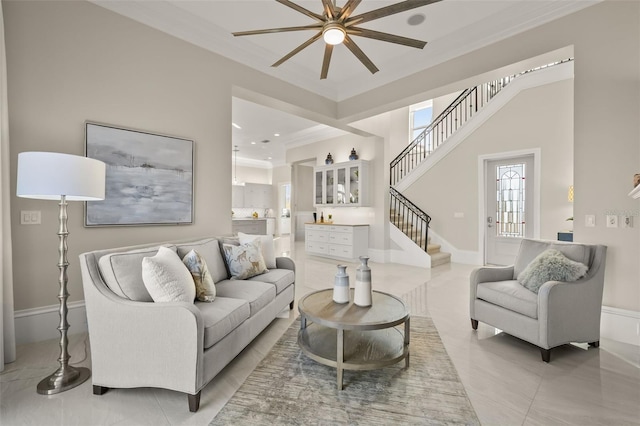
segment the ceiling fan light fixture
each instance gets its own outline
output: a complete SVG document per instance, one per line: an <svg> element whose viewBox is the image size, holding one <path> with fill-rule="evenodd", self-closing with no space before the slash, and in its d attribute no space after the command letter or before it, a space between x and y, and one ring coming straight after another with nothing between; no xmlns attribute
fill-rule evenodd
<svg viewBox="0 0 640 426"><path fill-rule="evenodd" d="M335 45L341 44L345 40L346 32L342 25L335 23L329 23L324 26L323 31L323 38L326 44Z"/></svg>

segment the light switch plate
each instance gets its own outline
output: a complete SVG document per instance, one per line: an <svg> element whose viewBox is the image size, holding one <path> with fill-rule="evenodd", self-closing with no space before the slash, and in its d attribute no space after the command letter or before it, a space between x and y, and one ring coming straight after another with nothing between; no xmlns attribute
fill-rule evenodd
<svg viewBox="0 0 640 426"><path fill-rule="evenodd" d="M585 215L585 227L595 227L595 215Z"/></svg>
<svg viewBox="0 0 640 426"><path fill-rule="evenodd" d="M623 216L622 219L622 227L625 228L632 228L633 226L633 216Z"/></svg>
<svg viewBox="0 0 640 426"><path fill-rule="evenodd" d="M606 226L610 228L617 228L618 226L618 216L616 215L607 215L606 218Z"/></svg>

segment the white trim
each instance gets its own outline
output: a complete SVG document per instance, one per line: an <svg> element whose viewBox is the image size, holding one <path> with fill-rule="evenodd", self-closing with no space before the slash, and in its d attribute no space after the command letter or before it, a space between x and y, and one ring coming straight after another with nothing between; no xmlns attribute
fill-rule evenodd
<svg viewBox="0 0 640 426"><path fill-rule="evenodd" d="M429 235L433 244L439 244L441 247L441 251L451 254L451 262L472 265L482 265L483 263L481 253L477 251L463 250L458 249L445 239L440 236L433 228L429 228Z"/></svg>
<svg viewBox="0 0 640 426"><path fill-rule="evenodd" d="M15 312L15 324L16 344L22 344L60 338L60 334L57 328L60 321L59 311L60 305L51 305L42 307L20 310ZM70 328L68 330L69 335L87 332L87 324L85 304L84 300L80 301L67 303L68 311L67 317Z"/></svg>
<svg viewBox="0 0 640 426"><path fill-rule="evenodd" d="M621 309L607 306L603 306L601 320L601 337L620 342L637 346L640 348L640 312Z"/></svg>
<svg viewBox="0 0 640 426"><path fill-rule="evenodd" d="M478 156L478 194L479 198L478 207L478 251L480 255L481 264L485 264L486 258L486 237L485 233L486 229L485 225L486 209L486 190L487 162L492 161L533 155L534 159L534 185L533 206L534 218L532 239L540 239L541 191L541 149L538 148L520 150L482 155Z"/></svg>

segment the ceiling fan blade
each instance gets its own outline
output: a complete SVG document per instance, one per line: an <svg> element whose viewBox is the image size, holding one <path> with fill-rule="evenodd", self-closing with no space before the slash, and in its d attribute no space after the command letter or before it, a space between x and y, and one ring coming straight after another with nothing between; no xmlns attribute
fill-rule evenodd
<svg viewBox="0 0 640 426"><path fill-rule="evenodd" d="M397 35L361 28L352 27L347 29L347 33L354 36L359 36L392 43L399 44L420 49L422 49L427 43L427 42L415 39L404 37Z"/></svg>
<svg viewBox="0 0 640 426"><path fill-rule="evenodd" d="M320 15L310 11L305 8L294 3L288 0L275 0L278 2L295 10L320 22L324 23L325 21L324 17Z"/></svg>
<svg viewBox="0 0 640 426"><path fill-rule="evenodd" d="M376 67L373 63L364 53L351 38L349 35L346 35L343 43L369 70L373 75L380 70Z"/></svg>
<svg viewBox="0 0 640 426"><path fill-rule="evenodd" d="M333 49L334 46L330 44L326 44L325 49L324 57L322 67L320 79L326 79L328 74L329 67Z"/></svg>
<svg viewBox="0 0 640 426"><path fill-rule="evenodd" d="M313 24L311 25L303 26L287 27L267 29L236 32L231 33L235 36L243 36L252 35L265 34L296 31L313 30L318 30L322 28L322 25L318 24Z"/></svg>
<svg viewBox="0 0 640 426"><path fill-rule="evenodd" d="M402 12L430 4L438 2L443 0L407 0L377 9L349 18L345 24L347 26L366 22L384 17Z"/></svg>
<svg viewBox="0 0 640 426"><path fill-rule="evenodd" d="M360 4L361 0L348 0L341 10L340 13L337 18L338 21L342 21L350 16L358 5Z"/></svg>
<svg viewBox="0 0 640 426"><path fill-rule="evenodd" d="M334 6L332 0L322 0L322 2L325 14L329 20L334 20L335 16L335 11Z"/></svg>
<svg viewBox="0 0 640 426"><path fill-rule="evenodd" d="M302 50L310 45L316 41L322 36L322 32L320 32L293 50L272 65L272 67L277 67L298 53Z"/></svg>

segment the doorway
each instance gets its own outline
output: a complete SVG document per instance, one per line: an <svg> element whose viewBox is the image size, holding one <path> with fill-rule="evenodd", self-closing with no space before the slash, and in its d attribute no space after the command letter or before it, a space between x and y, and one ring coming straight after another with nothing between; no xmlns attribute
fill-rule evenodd
<svg viewBox="0 0 640 426"><path fill-rule="evenodd" d="M485 244L484 251L484 263L495 265L510 265L514 263L522 238L536 238L539 234L539 175L538 156L534 153L524 153L519 155L494 155L483 159L484 181L483 187L484 199L484 210L481 216L481 227Z"/></svg>

